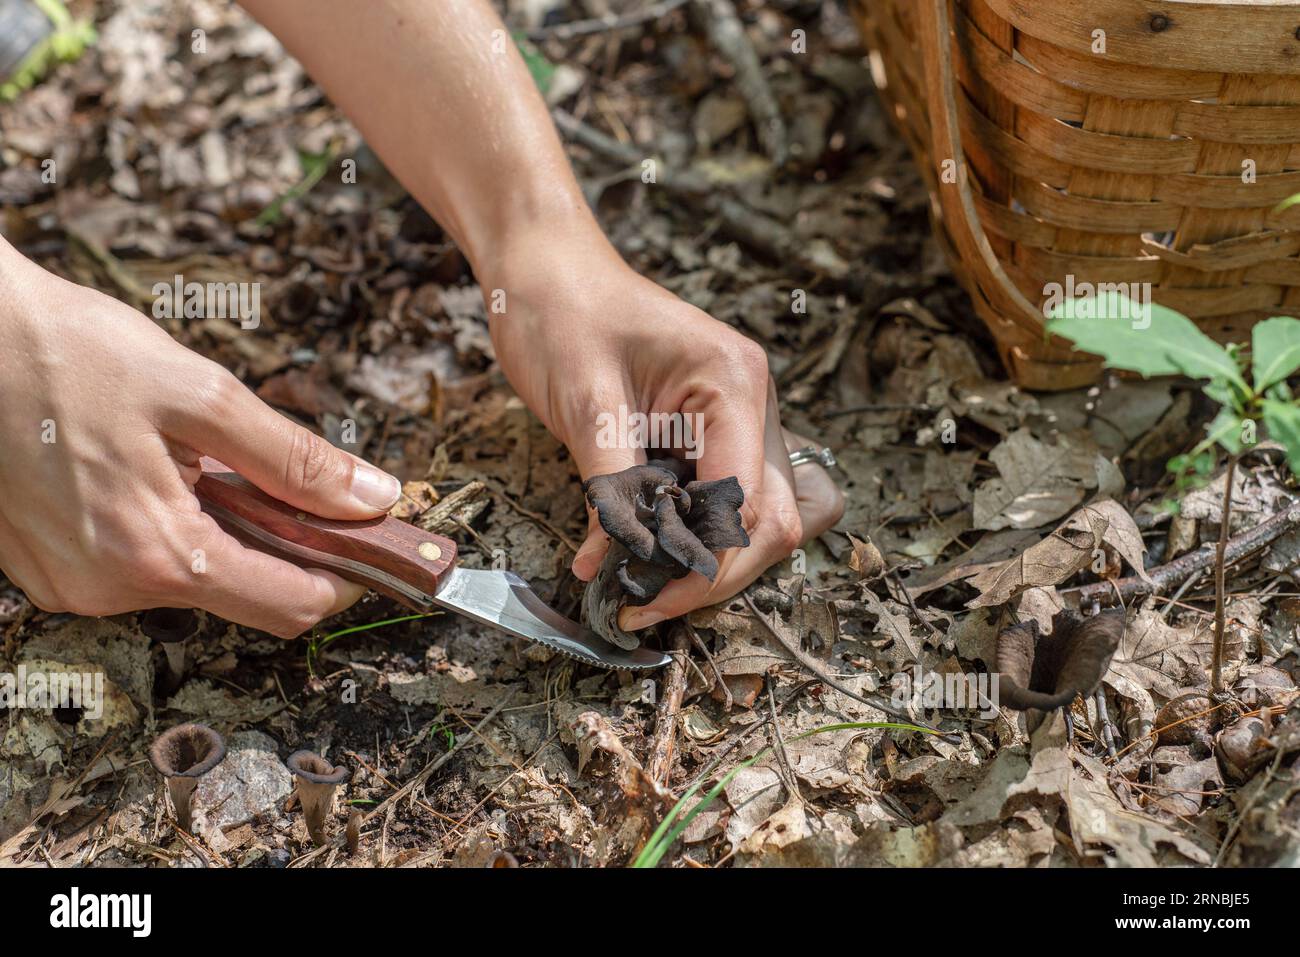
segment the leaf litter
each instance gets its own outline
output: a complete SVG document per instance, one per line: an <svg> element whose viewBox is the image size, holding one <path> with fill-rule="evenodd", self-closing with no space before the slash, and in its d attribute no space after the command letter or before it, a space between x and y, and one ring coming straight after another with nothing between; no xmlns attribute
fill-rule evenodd
<svg viewBox="0 0 1300 957"><path fill-rule="evenodd" d="M790 426L834 448L847 501L843 521L737 599L661 629L683 663L650 677L596 672L448 614L349 633L324 645L310 670L303 650L201 615L192 673L167 697L154 684L162 661L133 614L95 621L41 613L0 580L0 671L28 663L103 673L112 705L100 719L39 709L12 712L0 740L0 865L484 866L506 851L525 866L620 866L635 862L680 797L722 785L660 858L659 866L1120 866L1296 863L1300 802L1291 783L1299 758L1300 532L1292 530L1228 568L1227 701L1207 696L1213 625L1212 575L1199 572L1125 604L1128 623L1096 693L1048 716L1031 736L1017 712L932 706L921 693L896 696L903 675L986 676L995 670L998 633L1075 607L1080 586L1145 576L1218 538L1223 479L1180 493L1164 475L1164 460L1199 442L1207 418L1185 383L1109 377L1095 389L1034 397L1009 384L929 232L927 193L870 89L863 52L842 5L736 3L786 125L784 144L756 134L754 93L737 87L732 66L680 10L630 30L566 39L551 26L584 17L584 3L506 3L510 25L533 32L578 175L614 242L635 267L766 346ZM362 453L407 481L402 516L454 536L470 566L506 561L562 612L575 617L582 591L567 569L587 519L572 460L510 393L495 363L479 290L463 258L273 39L230 3L201 0L87 3L102 41L0 114L0 182L10 238L49 269L142 307L154 282L176 275L264 283L269 320L257 336L233 335L227 323L159 320L181 342L231 368L279 410L336 441L347 419ZM190 843L175 837L163 789L142 758L156 731L186 720L203 720L228 737L242 791L214 778ZM351 769L332 828L339 841L314 851L297 813L286 808L285 757L307 748ZM1262 450L1236 469L1231 535L1279 515L1295 497L1293 480ZM708 201L644 188L585 130L662 155L667 166L711 185ZM327 627L366 626L401 614L373 595ZM351 807L364 811L356 854L344 853L341 825ZM201 26L209 52L182 68L178 44ZM36 174L51 154L75 186L53 191ZM809 29L809 55L790 57L783 40L796 25ZM356 156L360 187L340 187L337 165ZM947 736L858 724L933 723Z"/></svg>

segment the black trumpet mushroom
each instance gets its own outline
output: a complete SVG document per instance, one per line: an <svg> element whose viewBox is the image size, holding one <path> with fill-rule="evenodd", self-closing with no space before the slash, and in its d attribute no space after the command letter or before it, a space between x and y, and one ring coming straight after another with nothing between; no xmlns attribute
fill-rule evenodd
<svg viewBox="0 0 1300 957"><path fill-rule="evenodd" d="M347 768L341 765L337 767L311 751L301 750L290 755L286 765L296 780L296 786L299 802L302 806L309 834L316 846L323 846L326 840L326 823L336 789L348 776Z"/></svg>
<svg viewBox="0 0 1300 957"><path fill-rule="evenodd" d="M1069 705L1077 695L1090 695L1097 689L1124 634L1125 614L1122 609L1111 609L1086 618L1068 609L1053 616L1051 635L1040 635L1037 621L1031 621L1004 629L997 638L998 704L1026 713L1026 727L1032 733L1050 712Z"/></svg>
<svg viewBox="0 0 1300 957"><path fill-rule="evenodd" d="M191 833L192 798L200 777L215 767L224 758L226 751L223 739L212 729L200 724L182 724L169 729L157 738L149 749L149 759L154 768L164 777L175 812L177 823L181 830Z"/></svg>
<svg viewBox="0 0 1300 957"><path fill-rule="evenodd" d="M161 690L166 694L176 690L183 681L187 667L185 642L197 632L198 622L193 610L176 608L155 608L145 612L140 619L140 629L148 637L159 643L165 654L165 670L160 679Z"/></svg>
<svg viewBox="0 0 1300 957"><path fill-rule="evenodd" d="M612 539L609 552L583 597L583 618L591 629L620 647L637 648L640 639L621 630L616 621L622 605L643 605L652 601L669 582L695 571L712 581L720 568L715 552L750 544L739 513L745 496L735 476L713 481L694 481L692 464L667 458L627 469L622 472L592 477L583 483L583 490L603 529Z"/></svg>

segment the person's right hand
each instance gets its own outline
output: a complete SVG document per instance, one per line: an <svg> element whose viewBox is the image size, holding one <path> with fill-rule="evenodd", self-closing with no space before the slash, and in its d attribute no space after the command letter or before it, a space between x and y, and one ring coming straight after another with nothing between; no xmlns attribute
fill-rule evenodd
<svg viewBox="0 0 1300 957"><path fill-rule="evenodd" d="M200 455L210 455L238 471L269 494L296 507L332 519L364 519L383 514L401 494L398 481L272 411L226 370L182 347L145 316L104 295L60 279L28 261L0 241L0 568L40 609L98 616L154 607L198 607L235 622L291 638L356 601L365 590L324 570L306 570L240 545L201 510L193 492Z"/></svg>
<svg viewBox="0 0 1300 957"><path fill-rule="evenodd" d="M618 624L628 632L731 598L807 539L820 535L839 520L844 508L842 492L818 466L802 470L797 484L788 453L800 439L784 430L766 355L761 346L633 271L591 223L585 226L554 224L541 235L523 235L496 248L498 263L475 266L486 290L503 290L509 308L489 321L499 361L513 387L549 430L570 449L583 479L617 472L646 460L646 452L627 443L603 443L599 415L617 415L620 406L632 412L688 416L698 423L696 476L704 481L735 476L745 496L740 512L751 546L721 553L718 573L712 582L696 572L671 582L648 605L623 607ZM589 582L597 573L610 545L594 509L589 509L588 535L572 561L575 577Z"/></svg>

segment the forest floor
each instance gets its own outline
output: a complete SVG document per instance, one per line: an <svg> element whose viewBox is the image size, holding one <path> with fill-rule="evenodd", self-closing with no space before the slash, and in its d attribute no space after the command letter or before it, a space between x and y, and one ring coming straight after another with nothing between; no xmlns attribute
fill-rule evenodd
<svg viewBox="0 0 1300 957"><path fill-rule="evenodd" d="M199 614L184 683L164 689L162 652L142 635L138 614L96 620L40 612L0 577L0 668L101 670L110 690L103 716L15 709L0 719L0 865L481 866L505 850L525 866L624 866L692 783L726 784L663 858L667 866L1296 864L1300 850L1298 650L1300 532L1292 529L1227 570L1226 701L1206 697L1214 621L1213 574L1203 568L1153 597L1125 597L1129 624L1098 695L1074 702L1072 736L1058 714L1028 739L1021 714L927 709L921 695L902 698L910 717L954 732L949 739L902 729L850 728L798 737L826 725L889 720L884 713L817 679L784 646L799 646L844 689L890 697L903 674L986 674L996 668L996 635L1015 620L1049 621L1079 586L1161 565L1218 540L1224 475L1188 490L1171 485L1164 463L1201 440L1210 411L1191 382L1111 379L1088 391L1031 395L1012 386L930 233L927 191L873 93L869 61L846 9L828 1L737 4L785 124L784 163L758 137L732 61L679 4L645 24L569 37L560 25L621 4L536 0L509 4L510 25L535 37L530 62L568 134L570 154L589 198L618 248L638 270L767 347L788 426L833 448L848 504L842 521L735 601L664 629L658 640L690 652L649 682L587 667L448 614L332 634L407 614L374 594L303 641L285 642ZM177 340L226 366L281 412L337 441L345 422L356 423L358 452L409 482L404 515L458 495L444 525L472 566L502 558L556 608L576 616L582 588L568 570L586 520L571 458L514 396L495 365L480 291L458 250L392 179L295 62L236 6L215 0L86 1L71 7L97 20L100 42L0 112L0 198L10 241L48 268L149 312L157 281L260 281L264 320L253 335L227 319L160 320ZM197 720L224 734L229 756L200 786L194 837L179 836L146 747L161 729ZM352 770L330 830L339 835L349 807L366 813L357 850L311 848L283 759L306 747ZM1282 459L1265 443L1236 468L1232 536L1286 511L1298 494ZM677 170L710 184L704 195L670 185ZM660 159L658 183L643 183L640 156ZM1227 732L1248 735L1249 751L1225 753ZM55 158L59 183L42 182L41 160Z"/></svg>

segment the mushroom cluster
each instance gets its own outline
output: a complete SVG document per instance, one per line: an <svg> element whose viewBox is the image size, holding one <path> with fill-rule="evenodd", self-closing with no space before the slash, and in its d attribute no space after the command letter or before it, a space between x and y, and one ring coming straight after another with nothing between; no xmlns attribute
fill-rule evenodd
<svg viewBox="0 0 1300 957"><path fill-rule="evenodd" d="M226 745L218 733L204 725L191 723L175 726L160 735L149 748L149 760L157 772L163 776L174 808L178 828L191 834L193 795L201 777L217 766L226 756ZM307 829L314 843L320 847L326 843L327 826L336 790L349 775L346 766L337 767L313 752L301 749L289 756L286 765L296 780L296 793L304 813ZM361 815L354 809L347 822L346 841L350 853L355 853L360 837Z"/></svg>
<svg viewBox="0 0 1300 957"><path fill-rule="evenodd" d="M617 473L592 477L582 484L588 502L597 513L601 526L612 539L610 550L583 597L583 617L589 628L617 645L629 649L639 646L639 639L620 630L616 614L623 605L647 605L669 582L695 571L713 581L720 567L714 552L750 544L739 513L745 496L735 476L713 481L693 481L693 465L672 459L656 460Z"/></svg>
<svg viewBox="0 0 1300 957"><path fill-rule="evenodd" d="M1069 705L1078 694L1090 695L1097 689L1124 634L1125 614L1122 609L1112 609L1085 618L1070 610L1062 611L1053 617L1051 635L1040 635L1038 623L1032 620L1003 630L997 638L997 656L999 704L1014 710L1025 711L1027 728L1032 733L1050 712Z"/></svg>

